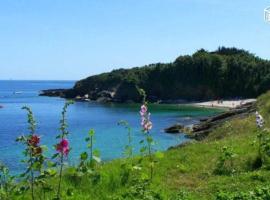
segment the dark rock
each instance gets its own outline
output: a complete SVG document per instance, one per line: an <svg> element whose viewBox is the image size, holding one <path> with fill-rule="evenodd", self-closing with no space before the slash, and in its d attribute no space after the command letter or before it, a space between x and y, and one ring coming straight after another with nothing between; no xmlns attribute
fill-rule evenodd
<svg viewBox="0 0 270 200"><path fill-rule="evenodd" d="M47 90L42 90L40 94L38 95L43 96L44 96L57 97L55 96L61 97L65 97L65 94L64 93L68 90L66 89L51 89Z"/></svg>
<svg viewBox="0 0 270 200"><path fill-rule="evenodd" d="M165 132L168 133L179 133L183 131L184 127L185 126L178 124L176 124L172 126L164 129Z"/></svg>
<svg viewBox="0 0 270 200"><path fill-rule="evenodd" d="M105 90L103 90L97 93L98 98L101 97L109 98L112 99L114 95L113 96L113 92Z"/></svg>
<svg viewBox="0 0 270 200"><path fill-rule="evenodd" d="M112 102L112 99L108 97L100 97L95 100L100 103L105 103Z"/></svg>

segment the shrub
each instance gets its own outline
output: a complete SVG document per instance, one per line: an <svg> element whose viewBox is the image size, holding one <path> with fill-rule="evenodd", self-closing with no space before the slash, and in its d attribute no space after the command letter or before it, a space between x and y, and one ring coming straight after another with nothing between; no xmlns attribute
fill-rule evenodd
<svg viewBox="0 0 270 200"><path fill-rule="evenodd" d="M232 175L236 171L234 167L234 160L233 160L236 155L233 151L232 148L230 148L226 146L224 146L221 151L221 153L218 159L216 167L214 171L215 174L220 175Z"/></svg>

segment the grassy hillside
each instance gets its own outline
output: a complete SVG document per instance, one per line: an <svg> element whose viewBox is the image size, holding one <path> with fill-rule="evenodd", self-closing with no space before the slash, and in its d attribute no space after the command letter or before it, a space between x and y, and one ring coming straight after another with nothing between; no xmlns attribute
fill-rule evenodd
<svg viewBox="0 0 270 200"><path fill-rule="evenodd" d="M64 97L72 97L88 95L90 99L94 100L123 102L131 100L137 102L141 102L140 96L138 92L137 88L143 88L148 95L148 100L152 101L165 100L177 100L181 99L188 100L197 100L223 98L230 98L241 97L245 98L256 97L270 89L270 61L262 59L244 50L233 48L228 48L222 47L212 53L202 49L191 55L179 56L173 63L159 63L141 67L137 67L130 69L122 69L114 70L109 73L104 73L99 75L91 76L76 83L73 89L66 91Z"/></svg>
<svg viewBox="0 0 270 200"><path fill-rule="evenodd" d="M217 199L221 200L230 199L256 199L249 196L252 194L259 196L257 199L269 199L270 190L266 187L270 186L270 173L267 169L269 165L267 163L263 166L257 165L256 161L258 156L258 146L257 137L258 129L255 122L255 115L243 118L235 119L227 122L219 128L212 132L206 140L199 142L194 142L185 146L169 150L164 153L164 157L156 159L157 162L154 167L154 175L151 182L145 181L146 179L142 177L143 172L148 173L148 157L142 158L138 157L127 160L124 159L111 161L111 162L96 166L95 170L99 175L87 175L79 176L72 168L66 169L62 192L65 199L72 199L83 200L94 199L98 200L107 199L170 199L174 200L181 199L191 199L206 200ZM265 119L266 126L270 126L270 92L259 97L257 104L258 109L262 114ZM142 170L134 169L130 171L128 178L125 174L124 166L131 163L137 163L141 161ZM228 156L224 163L224 169L219 165L222 155ZM56 182L54 177L50 182L51 186L56 187ZM27 195L14 198L15 199L28 199ZM52 199L52 193L48 192L47 199ZM125 181L120 179L126 177ZM221 153L223 149L226 153ZM232 197L235 195L240 197Z"/></svg>

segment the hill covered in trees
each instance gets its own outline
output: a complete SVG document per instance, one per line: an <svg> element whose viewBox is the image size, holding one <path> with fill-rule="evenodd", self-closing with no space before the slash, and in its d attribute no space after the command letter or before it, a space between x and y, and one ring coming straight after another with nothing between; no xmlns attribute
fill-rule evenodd
<svg viewBox="0 0 270 200"><path fill-rule="evenodd" d="M77 96L84 96L87 94L91 100L106 101L123 102L132 101L137 102L141 100L138 88L143 88L148 95L148 100L153 101L158 101L197 100L207 100L221 98L233 98L237 97L248 98L256 97L261 94L270 89L270 61L262 59L242 49L220 47L218 50L211 52L202 49L191 55L179 56L173 63L163 63L151 64L146 66L129 69L118 69L108 73L103 73L99 75L91 76L85 79L78 81L72 89L62 91L56 94L67 98L73 98Z"/></svg>

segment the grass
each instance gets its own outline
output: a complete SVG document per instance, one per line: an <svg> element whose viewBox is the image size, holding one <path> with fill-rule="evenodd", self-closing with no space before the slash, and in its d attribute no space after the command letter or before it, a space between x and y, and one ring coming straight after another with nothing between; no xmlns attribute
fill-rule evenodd
<svg viewBox="0 0 270 200"><path fill-rule="evenodd" d="M244 118L239 118L228 121L212 132L206 140L199 142L194 141L190 144L183 147L169 150L164 153L164 157L156 163L154 170L154 177L150 186L151 190L159 194L161 199L170 199L174 200L181 199L189 199L208 200L215 199L217 194L221 191L226 192L246 192L254 189L254 187L268 185L270 184L270 171L262 168L255 170L253 164L257 156L258 148L255 142L256 138L256 131L255 116L252 115ZM74 169L70 168L65 171L63 182L63 195L65 195L68 189L72 195L63 199L89 200L118 199L116 195L128 192L133 185L132 181L123 185L120 180L121 168L122 164L130 161L123 159L108 162L98 167L98 171L101 173L101 178L98 184L93 184L91 178L87 176L78 176L74 174ZM233 149L236 155L233 159L234 167L236 172L231 175L218 175L214 173L221 150L223 146L227 146ZM270 91L259 98L257 104L257 109L261 112L265 119L267 127L270 127ZM56 185L56 181L53 178L50 182L51 186ZM143 166L147 165L146 158L142 158ZM27 199L27 195L23 197L14 197L14 199ZM48 194L48 199L53 199L53 193ZM133 171L131 176L136 177L138 172ZM137 161L141 158L137 157L132 160ZM146 170L144 166L142 170Z"/></svg>

